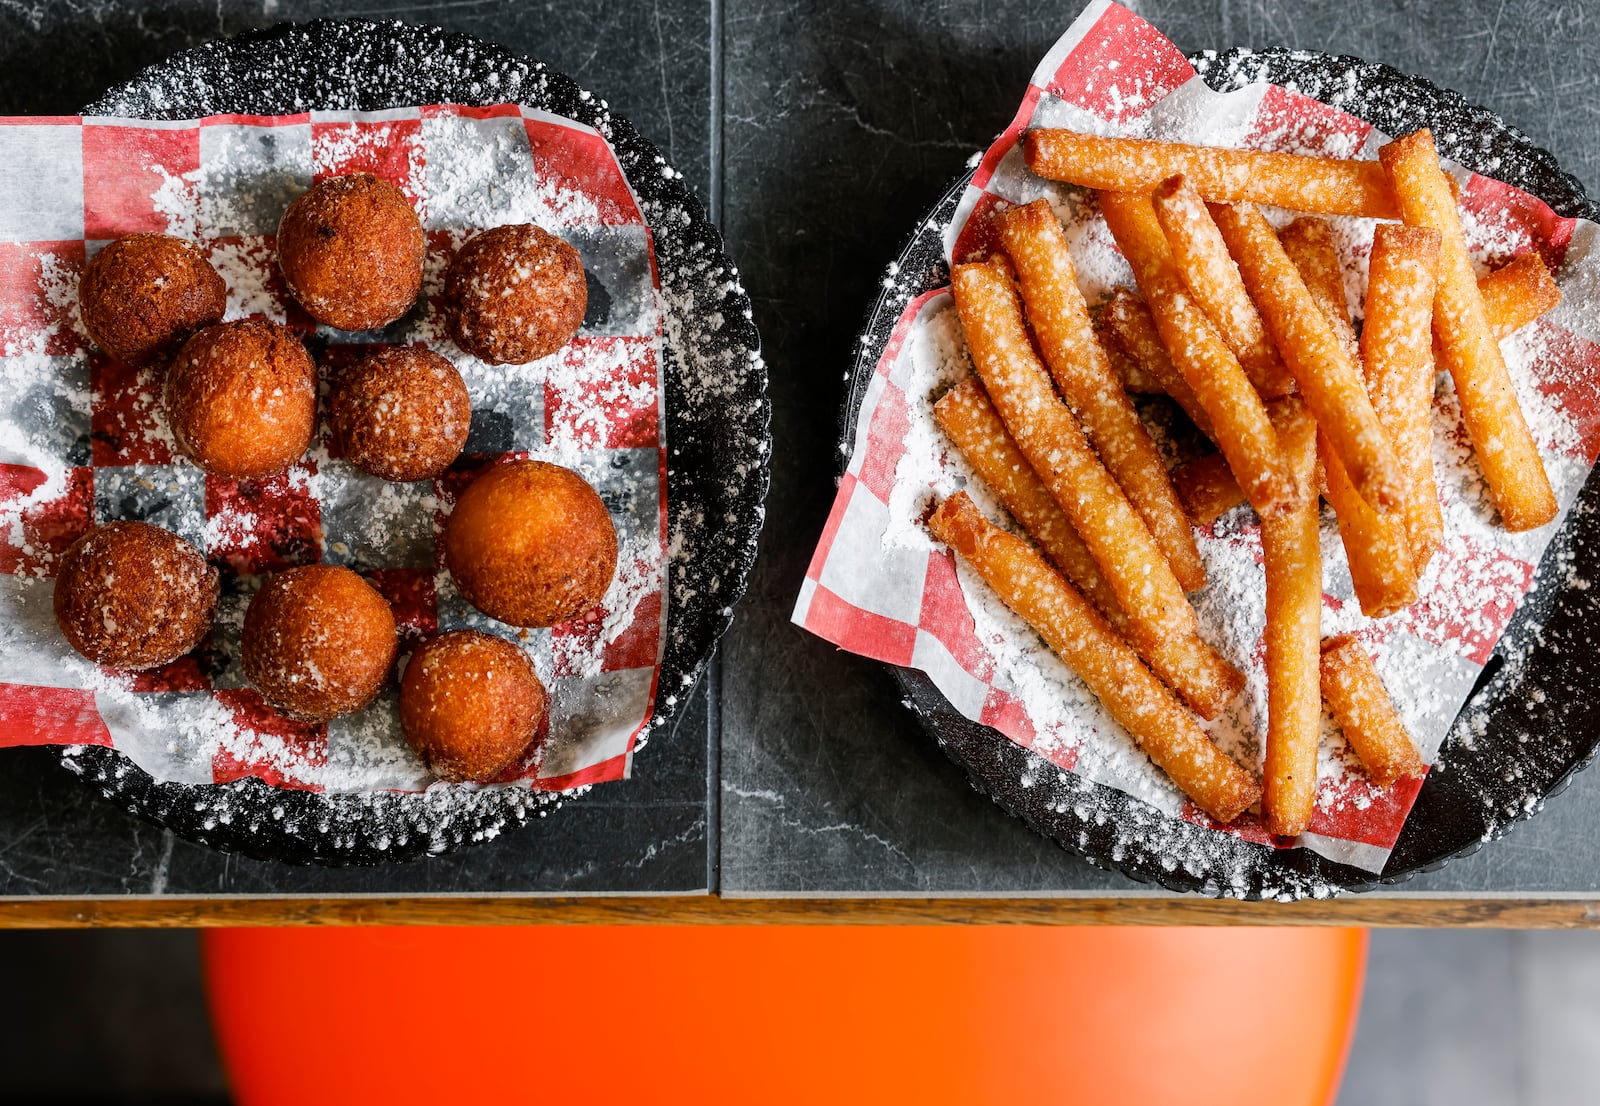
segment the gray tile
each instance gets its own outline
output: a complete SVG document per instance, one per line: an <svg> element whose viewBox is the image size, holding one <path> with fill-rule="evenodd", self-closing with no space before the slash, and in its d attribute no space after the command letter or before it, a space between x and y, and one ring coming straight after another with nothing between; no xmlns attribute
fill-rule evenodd
<svg viewBox="0 0 1600 1106"><path fill-rule="evenodd" d="M1341 1106L1508 1106L1520 1102L1519 1024L1523 1010L1518 985L1517 935L1501 931L1436 932L1397 930L1372 933L1365 990L1357 1030L1337 1103Z"/></svg>
<svg viewBox="0 0 1600 1106"><path fill-rule="evenodd" d="M1516 1043L1524 1102L1531 1106L1600 1101L1600 979L1600 932L1532 932L1515 934L1521 1016Z"/></svg>

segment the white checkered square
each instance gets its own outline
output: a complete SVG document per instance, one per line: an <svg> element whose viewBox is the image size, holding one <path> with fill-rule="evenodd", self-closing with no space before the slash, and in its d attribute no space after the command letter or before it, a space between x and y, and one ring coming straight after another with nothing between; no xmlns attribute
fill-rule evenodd
<svg viewBox="0 0 1600 1106"><path fill-rule="evenodd" d="M275 234L281 216L289 204L312 184L313 166L310 123L277 126L253 126L229 124L213 124L200 127L200 179L198 191L199 233L207 237Z"/></svg>
<svg viewBox="0 0 1600 1106"><path fill-rule="evenodd" d="M55 241L84 238L83 155L81 128L76 125L45 124L0 127L0 195L6 198L0 205L0 241Z"/></svg>

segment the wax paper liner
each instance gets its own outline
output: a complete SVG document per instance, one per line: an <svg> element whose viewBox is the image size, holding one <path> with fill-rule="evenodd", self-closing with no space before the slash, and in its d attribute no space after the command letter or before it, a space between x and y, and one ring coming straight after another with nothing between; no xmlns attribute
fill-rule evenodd
<svg viewBox="0 0 1600 1106"><path fill-rule="evenodd" d="M320 726L289 721L267 706L239 670L239 636L245 605L268 573L318 561L352 566L391 601L402 635L402 660L424 635L469 626L511 637L529 652L552 694L548 731L496 784L563 790L627 776L634 742L651 716L665 630L666 478L658 284L650 229L607 141L591 126L508 103L163 122L107 118L0 119L0 355L0 744L111 745L159 780L204 784L254 775L280 787L346 792L425 789L432 777L404 744L393 683L367 710ZM458 364L474 406L465 454L437 481L390 485L339 457L324 428L308 454L280 478L236 482L208 476L177 454L159 416L158 371L136 371L91 348L77 315L77 279L87 258L109 239L149 230L195 238L230 282L229 318L265 314L303 334L328 377L377 345L424 343ZM599 608L556 628L522 633L476 612L453 587L437 541L454 497L483 465L527 455L569 465L597 486L617 525L621 556L617 578ZM223 573L218 619L207 645L167 667L133 676L96 669L67 647L52 619L53 576L63 550L91 525L129 517L161 523L194 542ZM285 205L318 178L367 171L397 184L416 205L429 240L423 301L384 331L352 334L316 326L290 298L276 269L273 234ZM492 367L455 349L430 302L452 249L475 229L519 221L541 224L579 248L589 279L589 310L580 333L559 354L525 366Z"/></svg>
<svg viewBox="0 0 1600 1106"><path fill-rule="evenodd" d="M797 624L852 652L925 672L956 709L1064 768L1143 799L1172 815L1209 826L1025 626L995 614L992 592L917 526L931 500L967 484L970 474L948 443L932 438L938 475L929 480L917 454L936 394L968 370L946 289L909 297L860 407L852 455L793 612ZM1067 225L1090 302L1132 279L1082 190L1039 179L1026 170L1018 138L1030 126L1368 159L1387 138L1359 119L1283 88L1262 83L1221 95L1202 83L1182 53L1150 25L1119 5L1099 1L1086 9L1039 64L1013 123L982 156L944 237L949 258L964 259L987 252L987 214L1000 205L1048 197ZM1560 520L1525 535L1500 530L1471 456L1448 379L1442 379L1434 424L1448 535L1413 608L1379 622L1361 618L1332 518L1324 511L1324 634L1351 628L1365 641L1429 764L1529 586ZM1595 224L1556 216L1542 201L1498 181L1447 164L1461 186L1463 217L1476 262L1486 268L1529 250L1540 251L1564 290L1563 306L1506 341L1509 360L1565 518L1600 448L1600 328L1594 321L1600 271ZM1250 677L1250 689L1210 730L1224 748L1256 769L1265 722L1259 536L1243 510L1199 537L1214 583L1193 597L1205 631ZM1381 871L1423 782L1415 777L1381 792L1369 783L1330 721L1324 720L1317 805L1310 832L1294 840L1271 838L1253 812L1223 830L1270 847L1303 847L1367 871ZM1371 241L1371 222L1337 219L1338 238L1359 275ZM1020 686L1054 668L1060 691L1044 699ZM997 520L1009 523L974 478L969 487ZM1365 277L1352 278L1352 305L1358 310Z"/></svg>

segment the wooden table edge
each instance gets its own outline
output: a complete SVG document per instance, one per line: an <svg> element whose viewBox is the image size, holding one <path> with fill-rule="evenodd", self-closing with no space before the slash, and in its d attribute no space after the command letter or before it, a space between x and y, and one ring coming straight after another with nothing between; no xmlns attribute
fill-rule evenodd
<svg viewBox="0 0 1600 1106"><path fill-rule="evenodd" d="M1151 895L1008 898L948 897L744 897L704 895L534 897L523 896L347 897L145 897L89 898L47 897L0 900L0 928L185 927L299 925L414 925L522 924L645 925L766 924L932 925L955 924L1055 925L1322 925L1400 927L1600 928L1600 894L1529 896L1357 896L1292 903L1258 903Z"/></svg>

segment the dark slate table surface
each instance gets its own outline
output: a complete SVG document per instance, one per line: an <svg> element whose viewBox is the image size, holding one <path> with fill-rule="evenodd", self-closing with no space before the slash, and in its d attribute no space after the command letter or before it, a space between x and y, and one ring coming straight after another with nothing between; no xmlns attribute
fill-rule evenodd
<svg viewBox="0 0 1600 1106"><path fill-rule="evenodd" d="M305 870L223 856L175 839L115 809L36 749L0 753L0 895L694 891L716 886L726 894L1144 894L1144 888L1075 859L979 798L911 719L884 671L802 634L787 617L833 493L834 437L844 371L882 269L917 218L1010 117L1035 61L1078 12L1079 4L881 0L661 0L645 6L582 0L543 6L455 0L357 4L42 0L0 7L0 114L68 114L108 85L177 49L276 20L347 14L440 23L539 57L600 94L656 141L709 205L753 296L772 374L775 470L760 564L719 661L676 733L641 752L634 780L604 787L532 826L456 855L384 870ZM1503 113L1594 188L1600 181L1600 5L1528 0L1161 0L1131 5L1185 49L1280 45L1362 56L1427 76ZM1406 886L1407 893L1544 895L1600 892L1600 774L1590 772L1510 837Z"/></svg>

